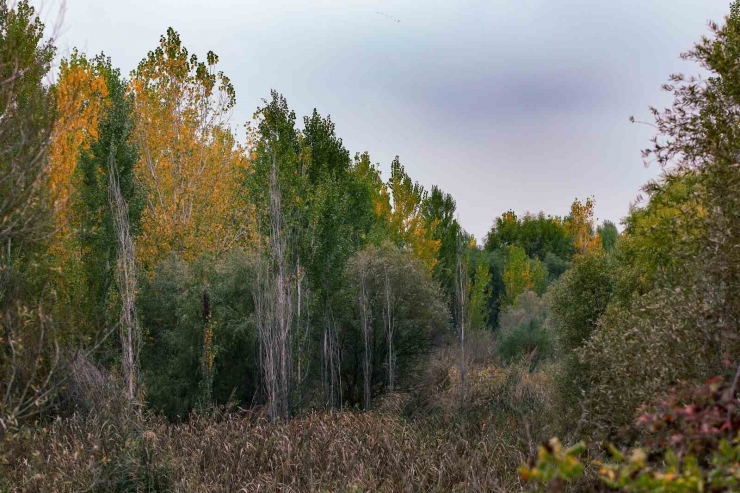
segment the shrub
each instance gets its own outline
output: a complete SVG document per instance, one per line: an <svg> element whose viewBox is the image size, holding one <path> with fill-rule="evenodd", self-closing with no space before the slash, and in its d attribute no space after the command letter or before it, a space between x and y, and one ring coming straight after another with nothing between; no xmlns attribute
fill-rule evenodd
<svg viewBox="0 0 740 493"><path fill-rule="evenodd" d="M662 288L634 301L632 309L611 306L604 315L595 334L578 353L590 383L584 403L589 413L590 423L603 434L610 434L632 421L636 407L653 399L680 382L701 382L714 375L727 371L720 356L728 350L722 328L717 324L718 300L713 298L713 291L707 284L707 289L700 289Z"/></svg>
<svg viewBox="0 0 740 493"><path fill-rule="evenodd" d="M596 460L592 463L599 468L598 475L601 482L613 489L628 492L643 492L736 491L740 483L740 419L736 377L731 385L722 385L721 378L712 378L701 386L672 391L667 398L642 408L643 414L636 420L636 425L654 436L647 442L651 449L647 451L638 447L625 454L609 443L606 447L612 459L606 462ZM579 478L585 469L579 457L586 449L583 442L565 450L555 438L540 447L538 459L532 466L521 465L520 476L534 486L547 487L549 491L564 491L566 484Z"/></svg>
<svg viewBox="0 0 740 493"><path fill-rule="evenodd" d="M530 362L532 368L541 360L548 358L551 354L553 349L553 338L548 319L547 303L535 293L531 291L526 291L519 296L514 306L508 307L501 313L499 330L497 334L497 351L504 363L509 364L525 356L532 355Z"/></svg>

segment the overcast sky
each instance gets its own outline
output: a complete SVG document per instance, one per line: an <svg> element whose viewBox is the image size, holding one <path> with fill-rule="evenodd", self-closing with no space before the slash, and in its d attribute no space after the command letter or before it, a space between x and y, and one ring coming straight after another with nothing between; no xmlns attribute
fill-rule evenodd
<svg viewBox="0 0 740 493"><path fill-rule="evenodd" d="M462 226L482 240L496 217L508 209L565 215L573 199L595 195L597 218L620 221L637 195L640 185L659 171L642 165L640 150L649 145L652 128L628 123L629 115L649 121L648 105L664 106L670 102L659 88L671 72L695 73L697 68L677 56L707 32L707 20L721 20L729 10L729 0L455 0L441 1L212 0L67 0L63 33L58 43L63 54L75 47L90 54L103 51L128 75L170 25L177 30L189 51L203 57L209 49L220 55L220 68L231 78L238 94L233 124L246 122L273 87L283 93L300 118L316 107L321 114L330 114L349 152L369 151L386 175L391 159L398 154L410 175L428 188L434 183L455 197ZM42 18L53 19L57 4L44 1Z"/></svg>

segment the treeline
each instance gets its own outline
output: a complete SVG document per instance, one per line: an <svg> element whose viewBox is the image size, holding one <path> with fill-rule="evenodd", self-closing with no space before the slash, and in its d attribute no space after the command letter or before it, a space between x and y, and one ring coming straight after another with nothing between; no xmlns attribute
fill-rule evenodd
<svg viewBox="0 0 740 493"><path fill-rule="evenodd" d="M429 191L411 178L397 157L386 181L367 152L350 155L331 120L315 111L300 123L283 96L274 91L257 110L241 144L228 120L237 98L232 82L218 67L219 57L210 51L203 60L187 51L176 31L170 29L127 78L102 54L91 57L77 51L62 60L54 84L46 84L56 50L31 6L22 2L2 9L3 149L0 189L3 340L0 355L3 424L14 425L50 404L60 412L86 406L88 389L101 386L120 388L130 402L143 403L173 419L185 419L193 409L207 409L216 404L265 405L271 417L287 418L297 409L358 406L368 409L381 393L409 389L420 375L422 358L434 348L458 341L464 375L466 334L492 334L503 308L516 305L519 295L530 289L540 295L567 269L573 255L595 242L610 249L618 232L611 223L600 236L594 229L592 200L574 203L568 218L507 213L497 219L482 249L457 223L455 200L435 185Z"/></svg>

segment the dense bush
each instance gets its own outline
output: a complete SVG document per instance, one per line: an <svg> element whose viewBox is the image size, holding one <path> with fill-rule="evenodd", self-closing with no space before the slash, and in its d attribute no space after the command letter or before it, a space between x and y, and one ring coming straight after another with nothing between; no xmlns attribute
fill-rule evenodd
<svg viewBox="0 0 740 493"><path fill-rule="evenodd" d="M251 316L253 309L250 278L251 272L248 256L237 251L219 261L207 258L188 263L175 255L171 255L158 264L150 281L145 284L141 293L142 319L147 333L142 359L148 401L151 406L171 418L185 418L197 405L208 406L212 400L223 404L231 398L241 401L250 401L258 389L258 372L255 336ZM206 325L204 318L204 294L208 297L214 331L210 352L213 356L214 387L203 390L204 377L200 360L203 356Z"/></svg>
<svg viewBox="0 0 740 493"><path fill-rule="evenodd" d="M389 243L379 247L371 246L356 254L349 260L347 268L347 306L351 308L342 334L344 351L342 356L346 398L349 403L360 403L363 390L363 358L366 350L370 352L371 384L373 396L381 394L388 384L388 355L387 316L390 308L393 331L393 360L396 389L408 390L418 380L432 348L439 346L450 339L449 315L442 292L421 263L407 252L400 251ZM367 294L369 334L369 347L365 347L362 334L361 309L359 304L360 288L364 281Z"/></svg>
<svg viewBox="0 0 740 493"><path fill-rule="evenodd" d="M554 338L548 317L547 302L531 291L526 291L519 296L515 305L508 307L501 313L498 331L496 333L496 343L498 352L504 363L509 364L526 356L532 356L530 363L534 368L538 361L548 358L552 354L554 343Z"/></svg>
<svg viewBox="0 0 740 493"><path fill-rule="evenodd" d="M599 327L591 338L578 353L588 368L586 374L590 384L586 399L591 421L603 431L614 430L632 421L636 407L681 381L701 381L727 370L720 356L727 348L719 336L721 330L717 326L717 303L710 285L696 281L694 289L676 288L657 289L635 301L629 310L615 304L609 308L599 322Z"/></svg>

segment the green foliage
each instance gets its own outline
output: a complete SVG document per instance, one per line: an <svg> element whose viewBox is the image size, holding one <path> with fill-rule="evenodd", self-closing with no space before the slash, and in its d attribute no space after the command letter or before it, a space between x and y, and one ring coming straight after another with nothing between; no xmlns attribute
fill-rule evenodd
<svg viewBox="0 0 740 493"><path fill-rule="evenodd" d="M501 312L498 331L496 333L497 350L504 363L509 364L531 355L530 368L536 366L539 361L546 359L551 355L554 347L554 339L548 316L547 303L535 293L531 291L526 291L519 296L515 305L507 307Z"/></svg>
<svg viewBox="0 0 740 493"><path fill-rule="evenodd" d="M570 418L565 420L574 425L577 419L578 403L582 397L583 393L591 384L586 372L587 364L574 351L583 346L597 329L599 320L609 304L613 294L612 268L608 257L602 249L593 249L573 261L572 266L551 289L550 308L553 318L557 347L562 359L557 381L560 410L565 415L570 413Z"/></svg>
<svg viewBox="0 0 740 493"><path fill-rule="evenodd" d="M536 215L528 214L519 219L513 211L508 211L496 219L486 239L485 248L491 251L513 246L523 247L528 257L543 259L550 253L564 260L569 260L574 252L564 226L564 221L558 217L547 216L542 212Z"/></svg>
<svg viewBox="0 0 740 493"><path fill-rule="evenodd" d="M88 62L105 81L108 92L105 111L99 123L98 138L90 144L89 149L81 151L75 171L77 183L74 209L79 226L76 234L84 260L83 266L85 287L80 297L91 301L87 315L93 330L99 331L118 316L118 309L114 307L116 298L114 276L116 252L118 240L111 209L108 189L112 162L116 165L121 193L128 206L129 219L132 235L137 233L145 197L135 177L135 166L139 156L136 147L132 144L133 120L133 98L126 94L126 82L121 78L119 70L112 67L110 59L100 55L89 62L79 55L70 59L70 64Z"/></svg>
<svg viewBox="0 0 740 493"><path fill-rule="evenodd" d="M56 327L49 315L53 310L54 292L47 282L53 273L45 254L46 243L52 232L52 199L49 189L47 153L56 116L53 95L45 82L56 50L52 42L44 40L44 26L34 8L25 0L17 2L0 2L0 105L3 109L0 124L0 256L0 398L0 438L9 427L15 426L39 412L50 399L50 381L58 348L54 340Z"/></svg>
<svg viewBox="0 0 740 493"><path fill-rule="evenodd" d="M532 281L530 267L530 260L527 256L525 251L522 247L510 246L508 249L508 254L505 267L503 271L504 295L502 302L503 306L515 305L519 295L532 287Z"/></svg>
<svg viewBox="0 0 740 493"><path fill-rule="evenodd" d="M373 396L377 396L384 390L386 381L388 347L384 323L384 310L386 305L385 276L389 279L394 328L393 350L397 387L408 390L418 380L429 352L443 340L449 329L449 314L441 291L421 262L408 252L402 251L388 242L378 247L371 245L354 255L347 264L348 298L347 306L355 307L360 288L362 269L366 274L366 288L369 294L370 318L371 322L372 378ZM343 335L344 350L342 362L345 382L345 398L351 402L362 403L362 355L364 350L358 312L356 308L348 313L347 330Z"/></svg>
<svg viewBox="0 0 740 493"><path fill-rule="evenodd" d="M570 266L570 261L561 258L549 252L548 252L544 258L543 262L547 271L548 278L547 281L548 285L559 279L561 275L567 271Z"/></svg>
<svg viewBox="0 0 740 493"><path fill-rule="evenodd" d="M487 329L488 319L488 309L487 304L489 296L489 289L490 277L487 263L484 255L477 255L473 263L474 272L470 288L468 303L468 310L467 319L469 328L474 331L481 331Z"/></svg>
<svg viewBox="0 0 740 493"><path fill-rule="evenodd" d="M602 224L597 227L597 233L601 239L603 249L608 253L612 251L616 246L619 235L618 229L614 223L606 219Z"/></svg>
<svg viewBox="0 0 740 493"><path fill-rule="evenodd" d="M602 251L592 251L574 260L571 269L567 271L553 287L551 309L555 319L558 340L562 350L567 353L574 349L581 347L590 337L596 328L599 318L606 309L612 297L613 289L612 268L607 256Z"/></svg>
<svg viewBox="0 0 740 493"><path fill-rule="evenodd" d="M278 182L280 186L281 204L285 222L290 230L297 228L306 208L306 183L307 161L301 153L301 149L298 132L295 127L296 114L288 107L286 99L275 91L271 91L271 101L263 100L264 106L257 110L256 115L259 119L257 129L257 140L254 145L254 157L248 170L246 189L249 195L249 201L255 208L257 215L256 219L257 233L269 237L271 229L270 218L268 213L270 200L270 175L274 163Z"/></svg>
<svg viewBox="0 0 740 493"><path fill-rule="evenodd" d="M538 295L542 296L545 292L548 286L548 273L547 268L544 262L537 258L535 258L530 261L530 271L531 287Z"/></svg>
<svg viewBox="0 0 740 493"><path fill-rule="evenodd" d="M460 226L455 218L456 204L451 195L444 193L438 186L433 186L430 193L423 202L423 212L427 227L432 229L432 238L440 242L439 250L433 272L433 276L440 284L449 302L450 306L454 307L455 287L455 279L457 238L461 231Z"/></svg>
<svg viewBox="0 0 740 493"><path fill-rule="evenodd" d="M586 398L594 425L605 433L629 423L637 406L652 400L655 395L665 391L679 381L701 381L726 371L720 355L724 351L716 326L711 322L717 309L716 301L706 295L712 288L706 285L708 289L699 292L678 288L657 289L633 302L633 307L626 309L614 304L608 308L599 323L599 328L579 352L581 360L587 363L589 369L585 374L591 384ZM707 321L698 325L695 320L703 320ZM702 282L695 279L695 286Z"/></svg>
<svg viewBox="0 0 740 493"><path fill-rule="evenodd" d="M507 364L534 353L536 357L531 362L533 368L539 360L547 358L552 350L552 337L550 333L542 324L542 322L536 319L532 319L519 325L513 330L504 336L499 343L498 349L503 361Z"/></svg>
<svg viewBox="0 0 740 493"><path fill-rule="evenodd" d="M189 265L175 254L171 255L157 265L150 281L143 286L141 294L142 319L147 335L142 355L142 367L149 405L173 419L184 419L202 400L204 393L202 363L204 355L204 333L207 328L214 329L212 349L215 355L213 363L213 396L217 402L226 403L228 399L251 400L257 388L257 351L251 316L253 309L252 300L243 281L250 278L252 272L247 258L237 252L217 263L206 257ZM204 319L204 291L209 294L211 309L211 324Z"/></svg>

